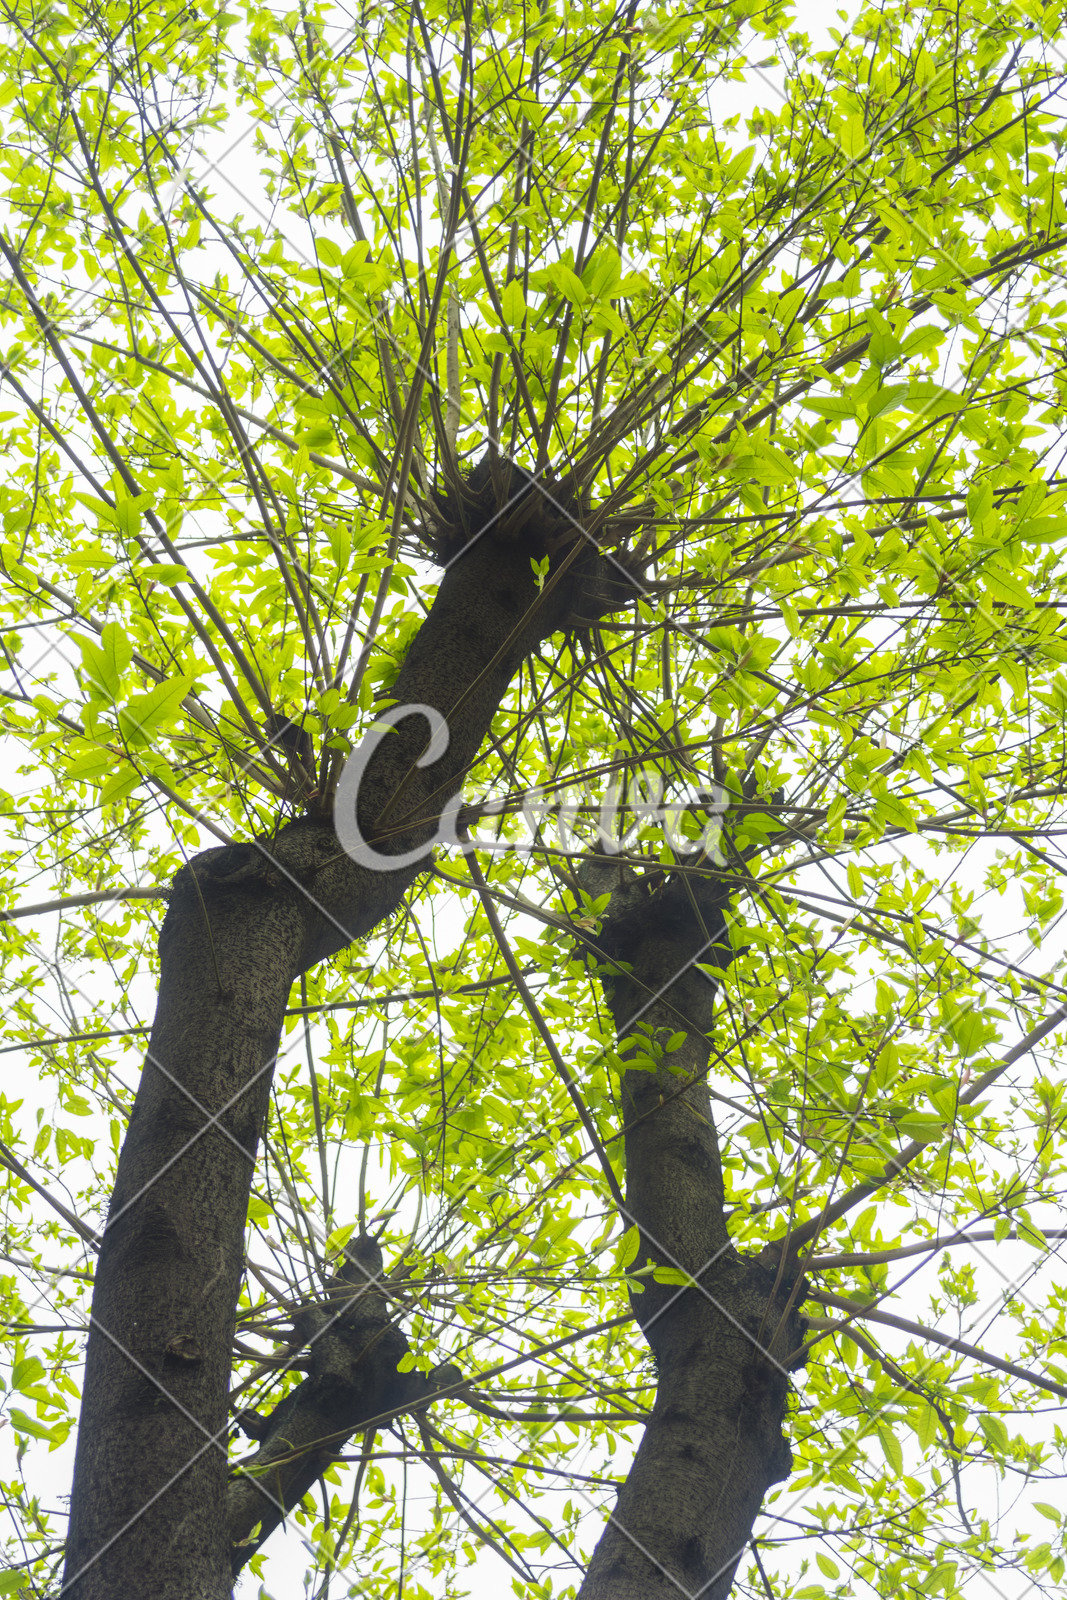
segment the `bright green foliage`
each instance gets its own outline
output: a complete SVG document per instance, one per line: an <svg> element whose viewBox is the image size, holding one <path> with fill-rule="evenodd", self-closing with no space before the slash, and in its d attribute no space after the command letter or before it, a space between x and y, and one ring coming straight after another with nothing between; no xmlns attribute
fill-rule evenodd
<svg viewBox="0 0 1067 1600"><path fill-rule="evenodd" d="M2 925L9 1078L0 1105L4 1230L0 1301L11 1335L2 1407L18 1449L1 1463L9 1559L41 1595L53 1592L91 1251L73 1227L99 1224L150 1012L160 900L108 897L162 887L187 855L218 838L268 833L302 805L289 763L263 730L271 708L305 719L325 778L365 727L431 599L436 576L417 537L433 482L482 457L486 443L572 490L596 539L648 553L647 599L614 627L553 641L514 685L471 787L519 808L528 790L595 809L614 779L659 776L676 802L715 781L731 800L723 847L736 898L714 1071L733 1231L744 1249L810 1223L812 1346L792 1422L795 1472L770 1500L742 1591L780 1596L963 1594L992 1572L1005 1593L1060 1586L1065 1569L1060 1408L1067 1393L1067 1286L1058 1278L1065 1107L1054 1029L987 1083L1009 1049L1064 1002L1062 797L1067 759L1065 381L1064 25L1056 6L889 4L802 25L785 4L410 3L270 8L3 0L1 646L8 792L0 796L4 904L66 903ZM328 1246L391 1210L386 1259L405 1263L417 1362L457 1361L474 1391L378 1435L304 1507L310 1594L335 1559L334 1593L456 1595L481 1582L536 1597L569 1593L611 1502L656 1378L627 1317L626 1269L636 1254L529 1012L515 993L464 856L447 851L390 927L310 977L294 1008L253 1202L238 1379L253 1404L290 1381L258 1362ZM617 1165L616 1044L568 927L583 916L553 826L537 851L480 857L517 961ZM670 866L672 842L647 822L636 851ZM296 1594L292 1572L266 1556L267 1591ZM568 813L575 850L594 837L590 810Z"/></svg>

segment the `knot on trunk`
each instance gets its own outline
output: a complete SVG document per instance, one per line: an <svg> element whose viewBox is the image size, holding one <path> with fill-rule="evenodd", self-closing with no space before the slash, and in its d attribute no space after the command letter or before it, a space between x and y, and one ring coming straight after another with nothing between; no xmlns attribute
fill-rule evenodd
<svg viewBox="0 0 1067 1600"><path fill-rule="evenodd" d="M783 1431L791 1390L789 1373L804 1364L807 1323L799 1309L807 1290L803 1277L790 1282L755 1259L730 1249L698 1279L696 1287L663 1298L655 1316L642 1318L643 1331L655 1356L659 1377L659 1405L686 1404L685 1395L699 1393L698 1413L706 1407L709 1418L733 1418L738 1429L757 1442L768 1484L788 1477L793 1459Z"/></svg>
<svg viewBox="0 0 1067 1600"><path fill-rule="evenodd" d="M723 961L715 962L714 954L725 931L729 892L719 875L711 870L689 870L668 875L658 868L639 875L624 863L617 865L597 860L594 871L580 870L579 879L585 891L599 896L611 891L611 899L599 933L586 941L598 956L612 964L641 962L643 979L648 980L646 969L650 951L657 945L669 945L674 960L696 959L715 965L725 965L726 950L719 951Z"/></svg>
<svg viewBox="0 0 1067 1600"><path fill-rule="evenodd" d="M459 559L475 541L486 539L499 546L519 550L537 566L541 586L567 563L559 602L549 607L553 615L551 631L583 629L634 601L642 590L643 563L627 550L610 549L586 529L590 511L589 498L547 474L537 475L514 462L486 455L465 475L433 493L437 516L434 526L422 530L422 537L436 561L446 566Z"/></svg>
<svg viewBox="0 0 1067 1600"><path fill-rule="evenodd" d="M234 1551L233 1572L237 1573L343 1449L351 1435L371 1424L383 1425L392 1415L428 1404L433 1394L462 1382L459 1370L447 1362L434 1367L430 1374L397 1370L409 1351L408 1342L394 1320L379 1246L365 1234L346 1247L344 1258L321 1298L306 1304L295 1314L291 1353L307 1347L307 1375L266 1417L242 1410L237 1417L243 1431L259 1441L259 1450L238 1465L230 1488L229 1519Z"/></svg>
<svg viewBox="0 0 1067 1600"><path fill-rule="evenodd" d="M552 555L581 533L588 510L587 497L577 497L572 490L563 490L549 474L537 475L507 458L485 456L463 477L434 492L433 499L439 516L435 527L422 535L437 560L445 564L459 555L472 539L484 534L499 544L522 544L533 559Z"/></svg>

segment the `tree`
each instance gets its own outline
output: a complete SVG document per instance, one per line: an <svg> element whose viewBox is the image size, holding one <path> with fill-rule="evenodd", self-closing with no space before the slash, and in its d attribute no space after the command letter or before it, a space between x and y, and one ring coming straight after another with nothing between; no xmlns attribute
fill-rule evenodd
<svg viewBox="0 0 1067 1600"><path fill-rule="evenodd" d="M8 1434L6 1593L218 1599L271 1574L283 1519L302 1537L309 1594L461 1594L474 1564L528 1596L959 1594L976 1571L1058 1586L1065 1515L1040 1487L1063 1463L1067 1292L1055 1277L1066 1154L1055 1048L1067 1020L1059 936L1067 704L1064 539L1063 36L1053 7L866 6L812 43L781 0L715 6L387 5L57 7L5 0L2 606L3 727L20 768L4 797L4 979L12 1092L1 1100ZM69 1530L55 1480L82 1387Z"/></svg>

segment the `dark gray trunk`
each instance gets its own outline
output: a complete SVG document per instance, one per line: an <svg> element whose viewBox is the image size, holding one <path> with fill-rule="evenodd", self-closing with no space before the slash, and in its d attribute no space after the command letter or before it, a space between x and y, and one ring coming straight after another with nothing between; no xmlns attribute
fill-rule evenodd
<svg viewBox="0 0 1067 1600"><path fill-rule="evenodd" d="M225 1510L228 1378L243 1257L243 1230L256 1149L266 1114L273 1064L303 929L294 897L203 882L203 908L189 872L180 874L161 937L162 977L155 1026L123 1150L97 1267L78 1443L66 1577L77 1600L117 1600L120 1595L219 1600L228 1593L229 1539Z"/></svg>
<svg viewBox="0 0 1067 1600"><path fill-rule="evenodd" d="M644 1055L644 1064L624 1072L621 1099L625 1133L627 1221L640 1227L642 1246L633 1268L652 1267L688 1274L698 1287L652 1282L630 1298L659 1370L657 1397L637 1454L579 1591L580 1600L679 1600L679 1596L724 1600L768 1486L787 1475L791 1458L782 1430L788 1399L788 1360L803 1342L803 1322L794 1308L800 1288L762 1262L743 1258L729 1244L718 1145L707 1082L715 982L697 964L723 965L723 894L713 878L677 875L652 892L623 868L587 871L584 887L595 894L614 893L595 948L610 962L627 963L628 972L601 969L623 1056Z"/></svg>
<svg viewBox="0 0 1067 1600"><path fill-rule="evenodd" d="M340 850L330 821L305 818L286 826L272 839L208 851L178 874L160 939L161 973L158 1009L97 1263L64 1579L69 1600L227 1600L233 1583L227 1509L227 1397L248 1198L290 986L303 970L365 935L397 907L420 868L382 873L358 867ZM394 701L432 705L448 719L451 738L446 755L426 770L413 765L428 743L425 719L411 716L379 749L363 785L359 814L362 831L393 854L433 836L441 807L459 788L515 670L544 637L574 618L625 604L633 592L587 545L572 545L539 594L529 558L543 546L500 525L453 562L390 693Z"/></svg>
<svg viewBox="0 0 1067 1600"><path fill-rule="evenodd" d="M398 906L421 867L382 872L355 865L339 847L331 822L310 816L286 825L275 838L206 852L178 874L162 932L159 1005L97 1265L64 1588L72 1600L229 1600L233 1573L319 1475L347 1434L386 1414L422 1402L452 1371L424 1377L396 1372L405 1344L382 1296L366 1290L336 1317L331 1304L308 1311L309 1376L261 1424L261 1446L227 1496L227 1399L248 1195L290 988L302 971L365 935ZM638 1267L654 1264L692 1274L698 1287L647 1283L632 1305L660 1369L658 1397L633 1467L580 1590L583 1600L646 1600L657 1595L725 1596L767 1487L789 1471L782 1426L788 1396L787 1358L803 1341L793 1285L762 1263L741 1259L728 1243L716 1136L706 1084L713 984L693 963L716 958L723 898L711 881L675 878L651 893L614 868L616 892L599 942L602 953L631 966L605 982L624 1056L642 1049L654 1059L623 1074L628 1216L643 1230ZM573 545L539 593L529 563L549 547L542 536L500 526L453 562L389 698L436 708L449 722L450 746L432 767L416 766L429 738L425 718L409 717L381 744L365 776L358 813L362 833L391 855L433 838L441 809L462 784L517 666L554 630L625 605L633 589L588 549ZM349 1291L342 1271L328 1299Z"/></svg>

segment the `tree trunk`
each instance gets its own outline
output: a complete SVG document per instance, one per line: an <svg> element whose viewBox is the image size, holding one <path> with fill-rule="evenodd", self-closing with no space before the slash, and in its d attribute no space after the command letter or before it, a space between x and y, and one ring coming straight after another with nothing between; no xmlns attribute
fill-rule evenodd
<svg viewBox="0 0 1067 1600"><path fill-rule="evenodd" d="M365 1292L323 1338L309 1378L265 1420L262 1446L227 1498L228 1386L249 1191L291 984L308 967L365 935L400 903L423 863L382 871L351 861L326 818L306 817L285 826L275 838L205 852L178 874L160 939L161 991L145 1067L123 1148L96 1274L65 1578L71 1600L150 1594L154 1600L229 1600L233 1573L322 1470L331 1450L316 1443L427 1395L427 1380L396 1374L402 1343L380 1297ZM725 1597L767 1487L789 1471L782 1426L788 1395L786 1361L804 1339L795 1286L784 1273L737 1255L727 1238L718 1147L706 1082L714 983L694 963L722 960L723 893L710 877L676 876L656 890L614 866L614 894L596 952L609 963L604 984L628 1067L622 1079L629 1221L639 1224L644 1288L631 1302L659 1366L659 1393L641 1445L580 1592L585 1600L648 1600L655 1595ZM407 716L378 745L361 782L359 830L384 855L399 855L433 839L442 809L459 789L518 665L553 631L627 604L633 587L585 545L553 550L543 533L500 525L455 556L389 696L396 704L429 706L448 721L448 749L420 768L430 734L425 716ZM553 553L549 579L539 591L529 558ZM655 1267L695 1281L690 1287L652 1280ZM370 1347L381 1347L372 1372L361 1369Z"/></svg>
<svg viewBox="0 0 1067 1600"><path fill-rule="evenodd" d="M698 963L721 970L729 956L723 947L725 897L713 875L677 874L652 892L626 868L598 866L584 874L583 885L596 895L615 891L595 946L623 1057L635 1062L623 1074L621 1099L626 1155L626 1221L640 1228L641 1248L631 1270L656 1269L676 1282L656 1282L650 1270L630 1302L658 1365L658 1394L637 1454L579 1591L580 1600L679 1600L679 1596L725 1600L767 1488L788 1474L791 1458L782 1430L789 1392L788 1365L803 1342L803 1320L794 1308L803 1288L771 1264L741 1257L728 1241L718 1143L707 1083L715 980Z"/></svg>
<svg viewBox="0 0 1067 1600"><path fill-rule="evenodd" d="M178 873L160 939L161 973L158 1008L97 1262L64 1582L69 1600L105 1600L144 1595L156 1600L227 1600L233 1582L227 1508L227 1397L249 1191L291 984L302 971L368 933L399 904L421 866L381 872L357 865L341 850L331 820L302 817L269 839L207 851ZM582 539L552 549L542 528L529 532L530 495L516 526L498 517L492 535L461 530L460 545L389 695L396 703L430 705L448 720L447 751L426 769L415 765L429 742L425 717L410 716L378 746L361 786L358 816L362 833L388 855L431 840L443 805L457 793L517 667L553 630L627 604L634 589ZM530 562L550 549L550 577L539 590Z"/></svg>

